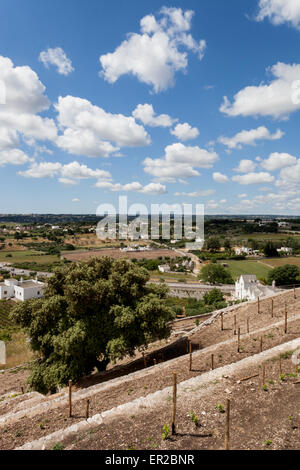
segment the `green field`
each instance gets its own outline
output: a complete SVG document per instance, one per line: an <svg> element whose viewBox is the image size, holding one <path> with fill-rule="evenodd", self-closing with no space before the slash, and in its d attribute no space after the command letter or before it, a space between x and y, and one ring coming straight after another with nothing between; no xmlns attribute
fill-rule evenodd
<svg viewBox="0 0 300 470"><path fill-rule="evenodd" d="M0 262L6 262L11 264L18 263L34 262L39 264L46 265L59 261L59 257L56 255L48 255L32 250L28 250L24 251L0 251ZM7 255L11 255L11 257L7 257Z"/></svg>
<svg viewBox="0 0 300 470"><path fill-rule="evenodd" d="M226 263L234 281L239 276L245 274L253 274L257 276L257 278L266 278L269 272L272 268L263 264L266 261L268 262L269 260L264 260L260 262L253 260L241 260L243 261L228 260Z"/></svg>
<svg viewBox="0 0 300 470"><path fill-rule="evenodd" d="M300 257L282 257L280 258L276 258L264 259L262 262L271 267L275 267L274 268L288 264L298 266L300 269Z"/></svg>
<svg viewBox="0 0 300 470"><path fill-rule="evenodd" d="M179 281L189 282L191 281L198 282L197 278L194 276L188 273L161 273L160 271L156 270L150 272L151 280L158 280L162 279L166 281L174 282Z"/></svg>

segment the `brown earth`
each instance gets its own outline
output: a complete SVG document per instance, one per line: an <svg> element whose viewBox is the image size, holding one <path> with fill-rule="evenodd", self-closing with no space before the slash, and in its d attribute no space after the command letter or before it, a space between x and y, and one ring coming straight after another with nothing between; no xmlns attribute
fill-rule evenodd
<svg viewBox="0 0 300 470"><path fill-rule="evenodd" d="M202 329L191 338L196 350L200 344L203 350L194 354L192 371L189 371L189 355L180 356L167 369L152 368L143 377L135 378L125 378L123 383L103 391L91 397L90 404L91 416L169 386L172 382L172 372L176 370L179 383L210 370L211 366L211 354L214 353L215 367L219 367L239 361L246 357L252 356L260 351L260 336L263 336L263 350L268 349L298 337L300 332L300 319L292 320L292 316L299 312L300 298L298 290L296 301L291 292L287 292L278 297L274 297L274 319L270 313L270 299L265 300L260 303L260 314L257 313L257 304L243 304L234 312L227 313L224 319L224 331L220 332L220 320ZM86 401L82 399L74 403L73 418L67 418L67 403L62 403L60 408L40 414L30 419L24 418L17 423L0 428L0 449L9 449L49 434L59 429L67 427L84 418ZM137 359L115 366L108 372L91 376L80 383L78 387L86 387L96 383L100 383L117 376L124 375L143 367L143 361L139 355ZM140 425L135 423L149 422L149 428L154 436L160 436L165 419L165 413L169 413L169 407L165 410L159 410L153 414L157 418L152 420L152 413L147 413L149 420L139 414L130 426ZM107 425L100 428L102 447L92 448L119 448L115 438L116 434L112 432L110 441L102 434ZM237 327L242 326L241 347L241 352L237 352L237 339L232 330L234 315L237 315ZM262 398L272 397L269 407L273 407L272 401L280 403L282 386L274 388L274 395L263 393ZM283 325L275 326L274 323L282 322L284 317L284 305L287 301L289 320L288 334L284 334ZM175 448L184 448L186 439L194 436L184 436L174 443ZM198 409L195 404L189 404L185 403L182 409L182 416L186 416L188 407L193 405L198 414ZM152 358L156 355L157 362L160 358L155 348L164 346L156 344L148 363L152 364ZM219 439L215 441L207 440L209 448L218 448ZM245 322L250 316L250 335L245 334ZM208 395L207 408L213 410L215 405L211 403L213 396ZM190 319L184 321L185 327L192 326L194 321ZM215 413L218 418L213 424L214 433L218 426L219 413ZM242 398L245 391L243 385L236 399ZM124 418L125 425L123 432L125 437L129 425ZM138 448L149 448L138 439ZM174 441L165 441L158 446L170 444ZM130 446L130 440L124 437L126 445ZM183 327L181 322L175 324L178 329ZM1 376L5 382L8 371ZM170 358L165 350L164 355L165 360ZM266 329L259 333L255 333L256 329ZM6 410L0 408L0 414L5 414ZM225 393L221 386L221 390L213 393ZM288 363L285 369L291 371ZM190 426L189 418L186 426ZM252 402L252 395L248 398ZM157 428L161 429L157 435ZM142 431L136 435L143 435ZM176 353L183 354L182 350ZM151 440L149 445L154 444ZM210 347L209 351L204 349ZM132 431L129 435L133 436Z"/></svg>
<svg viewBox="0 0 300 470"><path fill-rule="evenodd" d="M156 259L160 257L166 257L175 258L181 255L171 250L163 249L138 252L124 252L117 249L112 249L108 248L102 250L80 251L70 253L66 253L61 256L67 260L74 261L85 261L93 257L102 258L100 257L108 256L116 259L120 258L139 259Z"/></svg>

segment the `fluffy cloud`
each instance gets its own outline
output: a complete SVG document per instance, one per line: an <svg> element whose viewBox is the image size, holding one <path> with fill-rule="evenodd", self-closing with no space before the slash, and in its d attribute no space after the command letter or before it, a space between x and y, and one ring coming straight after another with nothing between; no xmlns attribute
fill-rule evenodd
<svg viewBox="0 0 300 470"><path fill-rule="evenodd" d="M258 86L249 86L239 91L234 97L232 104L225 95L224 101L220 108L220 111L230 116L271 116L275 118L287 118L291 113L300 109L299 90L296 85L299 84L300 68L300 64L287 64L279 62L267 71L274 75L274 80L268 84L261 84Z"/></svg>
<svg viewBox="0 0 300 470"><path fill-rule="evenodd" d="M282 169L279 176L279 180L275 183L279 187L287 187L293 189L293 188L298 190L299 192L300 174L300 159L298 159L295 165L288 167Z"/></svg>
<svg viewBox="0 0 300 470"><path fill-rule="evenodd" d="M259 0L259 12L257 16L257 21L262 21L267 18L275 25L279 25L287 22L288 23L297 28L300 28L300 4L298 0Z"/></svg>
<svg viewBox="0 0 300 470"><path fill-rule="evenodd" d="M152 86L156 93L166 89L174 84L174 76L177 71L185 71L188 65L187 52L180 51L179 47L198 54L199 58L202 60L206 46L205 40L196 41L189 32L191 28L191 23L193 12L189 10L183 11L179 8L169 8L163 7L160 12L160 19L156 19L154 15L148 15L142 18L140 22L141 33L130 33L125 41L112 53L105 54L100 57L100 61L103 71L99 74L110 83L115 83L123 74L131 74L135 76L142 82Z"/></svg>
<svg viewBox="0 0 300 470"><path fill-rule="evenodd" d="M193 128L187 123L183 123L185 124L178 124L175 128L174 130L170 130L170 133L179 139L179 140L184 141L196 138L199 134L199 130L195 127Z"/></svg>
<svg viewBox="0 0 300 470"><path fill-rule="evenodd" d="M4 150L0 151L0 167L4 166L8 164L13 165L22 165L30 161L32 161L32 159L25 154L22 150L18 149L7 149L9 150Z"/></svg>
<svg viewBox="0 0 300 470"><path fill-rule="evenodd" d="M98 181L95 186L101 188L107 189L113 192L122 192L120 191L129 192L136 192L155 195L164 194L167 192L165 186L159 183L151 183L143 187L141 183L137 182L134 182L123 185L119 183L113 183L105 181Z"/></svg>
<svg viewBox="0 0 300 470"><path fill-rule="evenodd" d="M101 108L93 105L87 100L71 96L59 97L58 102L55 106L58 113L58 121L64 132L57 140L57 145L64 150L77 155L85 155L91 157L106 157L110 154L119 150L119 147L113 146L112 142L118 146L124 146L131 147L149 145L150 139L143 126L136 124L134 117L127 117L121 114L114 114L108 113Z"/></svg>
<svg viewBox="0 0 300 470"><path fill-rule="evenodd" d="M207 197L215 193L215 190L203 190L201 191L197 191L188 193L184 192L180 193L181 192L177 192L173 195L177 196L192 197Z"/></svg>
<svg viewBox="0 0 300 470"><path fill-rule="evenodd" d="M287 153L281 153L275 152L270 155L268 159L264 160L261 162L261 166L268 171L275 171L285 167L288 167L296 164L298 160L294 157Z"/></svg>
<svg viewBox="0 0 300 470"><path fill-rule="evenodd" d="M52 178L56 176L60 176L59 181L64 184L75 184L83 179L88 179L92 178L99 179L111 179L110 173L106 171L98 169L94 170L87 167L86 165L80 164L76 161L64 165L58 162L47 162L35 163L28 169L18 173L22 176L28 178L33 178L37 179L44 178Z"/></svg>
<svg viewBox="0 0 300 470"><path fill-rule="evenodd" d="M171 182L176 180L176 178L185 178L195 176L199 176L199 172L193 167L200 168L211 168L219 156L214 152L210 152L197 146L193 147L189 147L179 143L178 143L165 147L165 156L161 159L156 159L146 158L143 163L145 172L154 176L158 179Z"/></svg>
<svg viewBox="0 0 300 470"><path fill-rule="evenodd" d="M242 185L260 184L263 183L270 183L274 182L275 178L268 173L266 172L262 172L254 173L256 172L252 172L247 174L241 175L237 175L232 177L232 180Z"/></svg>
<svg viewBox="0 0 300 470"><path fill-rule="evenodd" d="M39 60L44 64L47 69L50 65L54 65L57 69L58 73L66 76L70 74L70 73L74 71L71 60L67 56L63 49L59 47L55 48L49 48L45 51L42 51L39 56Z"/></svg>
<svg viewBox="0 0 300 470"><path fill-rule="evenodd" d="M52 119L42 118L37 114L48 109L50 105L49 99L45 96L45 86L42 84L37 75L30 67L26 66L15 67L12 61L8 58L0 56L0 82L4 83L5 91L5 105L0 105L0 127L9 129L9 132L14 131L18 131L23 136L40 140L55 140L57 132L56 125Z"/></svg>
<svg viewBox="0 0 300 470"><path fill-rule="evenodd" d="M165 114L155 115L155 113L152 104L139 104L132 114L135 119L142 121L144 125L147 125L153 127L169 127L173 125L173 123L177 121L177 119L173 119L169 116Z"/></svg>
<svg viewBox="0 0 300 470"><path fill-rule="evenodd" d="M214 172L213 175L213 179L218 183L222 183L220 184L227 183L229 181L228 177L225 175L219 172Z"/></svg>
<svg viewBox="0 0 300 470"><path fill-rule="evenodd" d="M279 128L276 133L272 134L270 132L266 127L262 126L256 129L248 130L250 131L244 130L238 133L232 138L224 137L223 136L218 139L218 141L228 147L228 149L241 149L243 145L256 145L256 141L261 140L277 140L281 138L284 134Z"/></svg>
<svg viewBox="0 0 300 470"><path fill-rule="evenodd" d="M249 173L254 171L256 167L256 164L251 160L244 159L240 161L238 167L233 170L240 173Z"/></svg>

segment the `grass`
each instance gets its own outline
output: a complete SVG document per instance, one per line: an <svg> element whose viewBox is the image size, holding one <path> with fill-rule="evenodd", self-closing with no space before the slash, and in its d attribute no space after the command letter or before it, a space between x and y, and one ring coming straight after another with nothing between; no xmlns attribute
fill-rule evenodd
<svg viewBox="0 0 300 470"><path fill-rule="evenodd" d="M170 273L162 273L158 271L153 271L149 274L151 275L151 280L157 280L162 279L166 281L175 282L182 280L180 281L188 282L192 281L195 282L199 282L196 277L190 274L186 273Z"/></svg>
<svg viewBox="0 0 300 470"><path fill-rule="evenodd" d="M24 251L0 251L0 262L5 262L13 264L18 263L35 262L42 265L46 265L51 264L58 261L60 259L55 255L48 255L32 250L26 250ZM12 255L8 257L7 255Z"/></svg>
<svg viewBox="0 0 300 470"><path fill-rule="evenodd" d="M22 331L16 331L11 334L11 341L6 342L6 366L0 366L0 369L5 369L12 368L29 361L33 360L33 354L29 348L29 346L27 342L27 338L26 334Z"/></svg>
<svg viewBox="0 0 300 470"><path fill-rule="evenodd" d="M257 276L257 278L266 278L269 271L273 268L255 260L243 260L239 261L235 260L226 260L226 264L228 265L228 269L231 275L234 280L241 275L248 274L253 274ZM266 261L263 259L263 263ZM266 260L267 262L270 260Z"/></svg>

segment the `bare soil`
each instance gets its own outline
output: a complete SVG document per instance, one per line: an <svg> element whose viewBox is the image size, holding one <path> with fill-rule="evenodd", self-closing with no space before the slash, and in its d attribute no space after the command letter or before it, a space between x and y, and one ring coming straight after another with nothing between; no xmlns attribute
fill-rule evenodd
<svg viewBox="0 0 300 470"><path fill-rule="evenodd" d="M260 303L260 314L257 310L257 305L249 304L241 305L237 311L228 313L224 318L224 331L220 331L220 320L202 329L192 337L193 349L198 350L200 345L200 351L195 353L193 358L192 371L189 370L189 357L186 353L186 343L176 343L173 348L163 352L163 359L154 347L147 365L153 365L153 356L157 361L169 359L175 354L179 356L176 361L168 365L163 369L153 369L140 378L129 378L121 384L114 386L91 397L90 404L91 416L172 385L172 374L175 370L178 375L178 381L181 382L210 370L211 366L211 354L214 353L214 368L219 367L239 361L246 357L252 356L260 352L260 336L263 336L263 349L265 350L299 337L300 329L300 319L292 320L292 316L299 312L300 298L298 290L296 301L290 291L274 299L274 318L270 312L270 298ZM0 429L0 449L11 449L33 440L49 434L59 429L65 428L85 418L85 399L74 403L73 418L67 418L67 403L61 403L61 407L30 419L25 417L18 422ZM114 366L108 372L94 375L82 381L76 386L85 388L93 384L103 382L115 377L143 368L143 361L140 355L136 360L130 360L127 364ZM157 435L156 429L160 429L158 436L164 423L166 411L158 409L154 414L153 425L151 412L147 418L139 416L131 423L131 427L137 423L148 422L153 434ZM237 315L237 326L242 326L241 351L237 352L237 338L233 333L233 316ZM274 326L278 321L283 322L285 302L286 302L289 316L288 334L283 333L283 325ZM98 448L112 448L119 445L116 441L116 434L112 433L110 441ZM280 392L285 385L281 385L273 390L279 403L282 398ZM250 318L251 335L245 334L245 321ZM185 438L181 441L176 441L174 448L179 448L187 442ZM215 395L208 395L208 411L210 406L215 407L210 402L215 399ZM216 439L215 443L208 441L210 448L217 448L220 440ZM215 436L218 425L219 413L214 412L218 418L213 427ZM243 385L237 398L243 400L244 386ZM186 404L181 404L183 416L187 414ZM190 326L194 320L188 319L182 323ZM125 437L129 426L128 421L124 428ZM259 407L260 413L265 414L259 403L254 408ZM255 330L265 328L261 333L255 333ZM174 441L164 441L162 445L170 444ZM107 442L101 433L101 442ZM130 440L126 439L126 445L130 446ZM224 396L224 387L219 390ZM1 414L5 414L5 410L0 410ZM265 393L260 397L270 396ZM138 446L143 445L139 439ZM181 323L175 325L183 327ZM6 372L3 377L6 381ZM188 406L197 406L192 403ZM252 394L248 400L252 400ZM104 432L101 427L100 433ZM134 434L130 433L131 439Z"/></svg>

